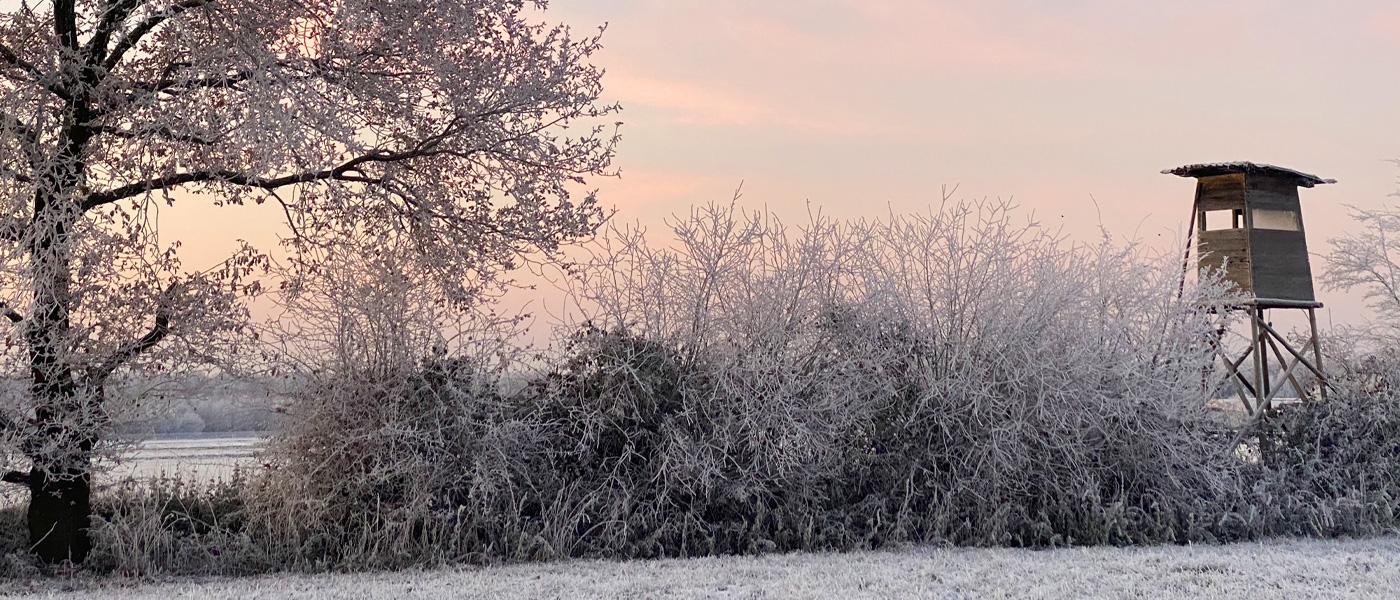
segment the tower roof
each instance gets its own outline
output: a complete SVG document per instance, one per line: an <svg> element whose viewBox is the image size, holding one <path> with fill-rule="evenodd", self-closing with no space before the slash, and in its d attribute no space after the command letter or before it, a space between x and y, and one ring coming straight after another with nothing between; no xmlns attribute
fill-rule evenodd
<svg viewBox="0 0 1400 600"><path fill-rule="evenodd" d="M1298 186L1310 188L1318 184L1329 184L1336 183L1336 179L1324 179L1314 175L1290 169L1267 164L1243 161L1239 162L1227 162L1191 164L1161 171L1164 174L1171 174L1183 177L1198 177L1220 175L1234 173L1257 173L1277 176L1292 180Z"/></svg>

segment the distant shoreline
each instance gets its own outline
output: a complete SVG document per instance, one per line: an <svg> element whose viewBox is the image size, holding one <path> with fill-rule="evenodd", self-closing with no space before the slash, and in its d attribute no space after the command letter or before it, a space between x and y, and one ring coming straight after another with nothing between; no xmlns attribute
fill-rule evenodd
<svg viewBox="0 0 1400 600"><path fill-rule="evenodd" d="M270 438L277 430L246 430L240 431L188 432L177 432L142 434L120 434L140 443L163 440L192 440L215 439L244 438Z"/></svg>

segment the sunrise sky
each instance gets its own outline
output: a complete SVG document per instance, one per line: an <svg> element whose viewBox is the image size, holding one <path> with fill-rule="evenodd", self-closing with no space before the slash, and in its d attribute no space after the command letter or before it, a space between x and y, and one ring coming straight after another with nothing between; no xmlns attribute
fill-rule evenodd
<svg viewBox="0 0 1400 600"><path fill-rule="evenodd" d="M1375 207L1390 200L1400 169L1385 161L1400 155L1400 4L1385 1L1313 2L1218 1L1118 2L1084 0L944 2L905 0L554 0L546 17L586 30L606 21L606 96L625 105L620 179L598 182L604 202L619 208L620 218L653 224L696 203L727 200L742 180L745 204L800 217L808 201L832 215L851 216L927 208L942 185L959 185L959 196L1012 198L1044 224L1090 240L1100 222L1115 234L1165 246L1179 242L1194 189L1192 180L1158 174L1158 170L1192 162L1243 160L1268 162L1338 179L1340 184L1303 191L1304 216L1313 253L1325 250L1326 240L1351 226L1343 205ZM171 212L191 249L233 247L219 212L197 208ZM1352 321L1362 304L1356 297L1318 290L1332 320ZM276 229L246 232L255 242L275 239Z"/></svg>
<svg viewBox="0 0 1400 600"><path fill-rule="evenodd" d="M649 222L698 202L727 199L742 180L746 203L797 216L808 200L835 215L871 215L892 208L916 210L937 199L939 186L958 184L960 196L1011 197L1049 226L1062 226L1075 237L1095 236L1100 221L1114 233L1170 245L1185 225L1194 181L1158 174L1160 169L1195 162L1253 159L1338 179L1340 184L1303 190L1304 215L1313 253L1326 249L1326 240L1350 226L1343 204L1374 207L1390 200L1400 169L1385 161L1400 154L1400 4L1386 1L1315 2L1215 1L1131 2L1082 0L945 2L908 0L554 0L550 12L574 26L609 23L601 63L608 67L607 92L625 106L620 180L601 184L605 199L627 216ZM1319 289L1335 312L1361 303Z"/></svg>

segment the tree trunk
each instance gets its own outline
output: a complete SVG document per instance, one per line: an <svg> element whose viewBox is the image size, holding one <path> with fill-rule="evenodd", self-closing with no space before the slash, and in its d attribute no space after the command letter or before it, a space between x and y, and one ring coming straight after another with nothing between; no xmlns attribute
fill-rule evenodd
<svg viewBox="0 0 1400 600"><path fill-rule="evenodd" d="M76 382L69 356L68 339L70 327L67 308L68 266L64 260L61 268L43 274L61 292L55 295L35 294L45 302L36 302L35 320L30 323L29 340L32 376L31 389L35 403L36 434L43 438L33 443L30 455L32 466L29 480L31 496L27 517L31 546L42 561L53 563L70 560L76 563L84 560L90 548L89 533L92 452L102 409L99 396L88 393ZM37 274L51 269L35 269Z"/></svg>
<svg viewBox="0 0 1400 600"><path fill-rule="evenodd" d="M35 467L30 473L31 498L27 514L27 522L32 549L41 560L48 563L56 563L68 560L78 564L84 561L91 547L88 531L90 514L91 472L84 466L52 474L41 468Z"/></svg>
<svg viewBox="0 0 1400 600"><path fill-rule="evenodd" d="M71 160L59 163L62 167L36 197L31 246L33 305L25 330L31 368L31 393L34 403L34 435L39 437L29 445L31 498L27 516L31 546L42 561L53 563L68 560L81 563L90 548L88 533L90 513L91 459L102 407L77 383L72 362L71 317L71 232L81 212L69 194L76 186L80 163Z"/></svg>
<svg viewBox="0 0 1400 600"><path fill-rule="evenodd" d="M83 211L78 193L82 188L86 172L84 156L99 116L92 109L92 94L98 82L98 71L85 61L80 45L75 0L54 0L54 30L63 46L58 86L67 92L62 128L56 151L35 181L33 215L28 239L33 303L25 329L31 369L31 393L34 404L34 439L27 449L32 465L30 480L31 499L27 515L31 546L43 562L83 561L88 553L92 454L102 416L101 399L76 380L74 365L74 343L71 325L72 233Z"/></svg>
<svg viewBox="0 0 1400 600"><path fill-rule="evenodd" d="M69 283L70 277L65 224L57 227L59 238L43 259L35 262L35 308L28 332L32 379L31 390L35 403L36 433L41 436L30 456L33 467L30 477L31 498L27 516L31 546L42 561L53 563L70 560L76 563L85 559L90 547L88 532L90 514L91 460L101 408L97 398L84 392L75 380L70 354Z"/></svg>

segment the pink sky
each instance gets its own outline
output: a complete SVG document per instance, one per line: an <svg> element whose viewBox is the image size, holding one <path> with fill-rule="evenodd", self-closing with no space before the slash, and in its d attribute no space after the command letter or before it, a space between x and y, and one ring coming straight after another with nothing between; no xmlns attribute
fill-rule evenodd
<svg viewBox="0 0 1400 600"><path fill-rule="evenodd" d="M1390 2L1174 2L1044 1L926 2L911 0L572 0L554 0L548 14L583 29L606 21L607 95L625 105L620 180L601 182L604 200L617 206L623 217L651 224L692 204L727 199L743 180L746 203L797 216L809 200L834 216L926 208L942 184L959 184L961 196L1011 197L1049 226L1060 226L1079 239L1095 235L1099 220L1114 233L1168 245L1183 228L1193 190L1192 181L1158 174L1160 169L1193 162L1253 159L1340 179L1340 184L1303 191L1304 213L1313 252L1323 251L1329 238L1351 226L1342 205L1379 206L1396 187L1397 168L1384 161L1400 153L1400 10ZM1318 291L1335 313L1353 314L1361 303L1336 292Z"/></svg>
<svg viewBox="0 0 1400 600"><path fill-rule="evenodd" d="M958 184L960 196L1012 198L1047 226L1060 227L1078 239L1092 240L1101 221L1111 232L1165 247L1180 240L1194 188L1192 181L1157 173L1164 168L1195 162L1253 159L1338 179L1340 184L1303 190L1304 215L1313 253L1326 250L1326 240L1353 226L1343 206L1377 207L1391 200L1400 170L1386 161L1400 152L1400 9L1389 2L1116 2L1089 0L942 3L910 0L553 0L545 17L589 30L606 21L606 96L625 105L620 179L599 181L604 201L619 208L619 218L651 225L696 203L727 200L742 180L746 204L800 219L809 201L833 216L871 216L893 210L923 210L938 200L939 186ZM223 257L241 236L264 248L274 247L278 229L245 226L226 234L228 223L279 219L271 207L211 208L204 202L175 207L168 239L183 239L192 268L202 255ZM1364 314L1357 296L1319 289L1326 321L1354 322Z"/></svg>

